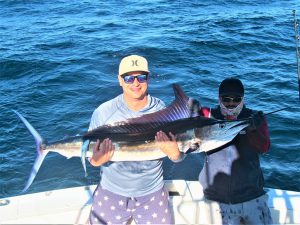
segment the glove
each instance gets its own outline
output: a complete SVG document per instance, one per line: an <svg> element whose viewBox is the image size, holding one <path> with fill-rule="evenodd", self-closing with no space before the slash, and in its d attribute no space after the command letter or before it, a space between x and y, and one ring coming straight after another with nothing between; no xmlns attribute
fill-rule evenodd
<svg viewBox="0 0 300 225"><path fill-rule="evenodd" d="M188 106L191 114L191 116L197 116L199 115L199 111L201 108L199 101L195 100L197 99L189 98L188 102Z"/></svg>
<svg viewBox="0 0 300 225"><path fill-rule="evenodd" d="M252 115L250 116L248 121L249 123L248 130L253 131L255 130L264 123L264 115L262 111L258 111L256 112Z"/></svg>

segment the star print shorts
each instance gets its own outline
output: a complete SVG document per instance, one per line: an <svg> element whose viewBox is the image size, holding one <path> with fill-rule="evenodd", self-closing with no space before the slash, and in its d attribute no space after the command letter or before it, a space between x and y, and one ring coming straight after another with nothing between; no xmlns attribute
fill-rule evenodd
<svg viewBox="0 0 300 225"><path fill-rule="evenodd" d="M98 185L94 193L92 206L89 218L89 224L127 224L134 220L136 224L172 224L172 215L169 207L168 198L168 191L164 188L161 189L151 194L145 196L139 197L127 197L118 195L107 190Z"/></svg>

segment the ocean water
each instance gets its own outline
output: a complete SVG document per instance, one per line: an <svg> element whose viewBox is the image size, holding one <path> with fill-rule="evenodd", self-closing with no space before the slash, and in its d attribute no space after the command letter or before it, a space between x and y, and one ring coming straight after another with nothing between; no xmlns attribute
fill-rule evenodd
<svg viewBox="0 0 300 225"><path fill-rule="evenodd" d="M278 113L268 115L269 129L272 143L270 152L261 156L261 162L267 187L300 191L300 114L298 88L293 10L300 10L300 2L292 0L271 1L259 0L244 0L224 1L220 0L188 1L154 0L70 1L22 0L6 1L0 0L0 167L0 197L19 195L26 182L36 156L34 140L12 110L17 110L25 116L44 138L50 141L82 133L87 130L92 112L97 106L121 93L117 80L118 64L122 57L131 54L139 54L145 56L149 62L151 73L149 92L165 101L167 105L174 101L171 83L179 83L188 96L198 99L202 105L214 107L217 103L218 84L226 77L233 76L240 78L243 82L246 90L246 105L254 109L262 110L266 113L285 107L291 107ZM55 153L49 153L46 158L36 178L27 193L82 185L95 184L99 181L99 169L88 166L89 175L85 177L80 160L76 158L67 159ZM166 159L164 166L164 179L177 179L196 180L203 163L202 155L191 155L181 163L173 164Z"/></svg>

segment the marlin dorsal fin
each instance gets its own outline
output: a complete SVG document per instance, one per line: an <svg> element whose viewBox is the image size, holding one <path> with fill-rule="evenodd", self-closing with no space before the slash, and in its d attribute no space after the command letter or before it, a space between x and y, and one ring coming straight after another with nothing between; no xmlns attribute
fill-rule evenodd
<svg viewBox="0 0 300 225"><path fill-rule="evenodd" d="M152 123L169 122L174 121L179 119L183 119L191 117L192 113L189 106L189 99L180 87L179 85L175 84L173 84L173 89L175 97L175 100L167 107L166 108L156 112L148 114L146 114L140 117L134 118L129 119L126 123Z"/></svg>

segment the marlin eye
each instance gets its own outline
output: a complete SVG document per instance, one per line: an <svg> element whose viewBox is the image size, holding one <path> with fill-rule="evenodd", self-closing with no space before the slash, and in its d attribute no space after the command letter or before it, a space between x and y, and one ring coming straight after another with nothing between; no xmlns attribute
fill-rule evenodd
<svg viewBox="0 0 300 225"><path fill-rule="evenodd" d="M225 128L226 127L225 123L220 123L219 126L221 129Z"/></svg>

